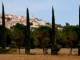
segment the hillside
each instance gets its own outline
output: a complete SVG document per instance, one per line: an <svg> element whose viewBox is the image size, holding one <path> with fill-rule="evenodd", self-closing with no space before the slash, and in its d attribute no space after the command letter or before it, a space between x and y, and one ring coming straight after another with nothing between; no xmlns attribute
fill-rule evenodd
<svg viewBox="0 0 80 60"><path fill-rule="evenodd" d="M23 24L26 25L26 17L22 16L18 16L9 14L5 14L5 19L6 27L9 28L17 23ZM46 23L46 22L37 18L36 19L33 15L30 19L30 21L33 25L30 26L33 27L37 27L41 25L44 25L45 27ZM1 18L2 15L0 13L0 26L2 23L2 16Z"/></svg>

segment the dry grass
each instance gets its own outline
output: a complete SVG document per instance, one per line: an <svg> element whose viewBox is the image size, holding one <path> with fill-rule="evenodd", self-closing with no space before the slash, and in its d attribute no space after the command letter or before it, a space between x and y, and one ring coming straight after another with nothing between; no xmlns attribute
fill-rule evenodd
<svg viewBox="0 0 80 60"><path fill-rule="evenodd" d="M31 49L30 52L36 55L28 55L24 54L25 50L23 49L21 49L21 54L18 54L18 52L13 54L0 54L0 60L80 60L80 56L77 56L78 49L73 49L72 54L74 55L70 56L69 54L70 52L70 48L63 48L57 53L60 55L50 55L51 51L50 53L50 49L48 49L48 55L43 55L43 50L41 49Z"/></svg>
<svg viewBox="0 0 80 60"><path fill-rule="evenodd" d="M70 55L70 48L63 48L57 53L60 55ZM43 54L43 50L41 49L30 49L30 53L41 55ZM72 55L78 55L78 49L77 48L73 48L72 51ZM21 54L25 54L25 49L20 49ZM50 56L51 53L51 49L48 49L47 51Z"/></svg>
<svg viewBox="0 0 80 60"><path fill-rule="evenodd" d="M80 56L71 56L63 55L65 56L57 55L24 55L20 54L22 55L16 54L1 54L0 56L0 60L80 60Z"/></svg>
<svg viewBox="0 0 80 60"><path fill-rule="evenodd" d="M70 48L63 48L57 53L60 55L70 55ZM72 55L78 55L78 49L77 48L73 48L72 51Z"/></svg>

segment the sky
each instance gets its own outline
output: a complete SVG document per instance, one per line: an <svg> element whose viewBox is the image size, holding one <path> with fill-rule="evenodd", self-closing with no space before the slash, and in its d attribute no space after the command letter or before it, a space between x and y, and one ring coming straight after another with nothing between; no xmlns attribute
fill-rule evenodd
<svg viewBox="0 0 80 60"><path fill-rule="evenodd" d="M32 15L37 18L40 19L44 20L46 22L52 23L52 19L51 21L52 17L52 5L54 9L55 21L55 23L58 24L65 25L66 22L70 24L71 25L77 25L79 22L79 10L80 0L5 0L0 0L0 14L2 11L2 1L3 1L4 6L5 10L6 15L7 14L11 14L19 16L20 15L21 16L25 16L26 18L26 11L27 7L29 10L29 14L31 19Z"/></svg>

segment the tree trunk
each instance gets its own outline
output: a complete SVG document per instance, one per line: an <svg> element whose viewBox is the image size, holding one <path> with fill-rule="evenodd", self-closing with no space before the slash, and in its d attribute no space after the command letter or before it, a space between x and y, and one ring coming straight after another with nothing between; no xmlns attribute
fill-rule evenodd
<svg viewBox="0 0 80 60"><path fill-rule="evenodd" d="M44 47L44 43L43 46L43 54L45 54Z"/></svg>
<svg viewBox="0 0 80 60"><path fill-rule="evenodd" d="M19 55L20 53L20 46L18 49Z"/></svg>
<svg viewBox="0 0 80 60"><path fill-rule="evenodd" d="M70 50L70 55L72 55L72 46Z"/></svg>
<svg viewBox="0 0 80 60"><path fill-rule="evenodd" d="M43 54L47 54L48 52L47 51L47 47L46 49L43 43Z"/></svg>
<svg viewBox="0 0 80 60"><path fill-rule="evenodd" d="M72 40L71 42L70 45L71 43L70 55L72 55Z"/></svg>
<svg viewBox="0 0 80 60"><path fill-rule="evenodd" d="M18 48L18 52L20 55L20 45L21 47L20 43L19 38L17 42Z"/></svg>

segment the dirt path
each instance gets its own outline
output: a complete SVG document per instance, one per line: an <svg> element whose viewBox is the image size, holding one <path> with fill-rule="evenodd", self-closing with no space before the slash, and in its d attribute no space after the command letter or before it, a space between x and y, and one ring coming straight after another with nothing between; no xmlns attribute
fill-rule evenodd
<svg viewBox="0 0 80 60"><path fill-rule="evenodd" d="M54 55L25 55L13 54L0 54L0 60L80 60L80 56L64 56L56 55L58 56Z"/></svg>

